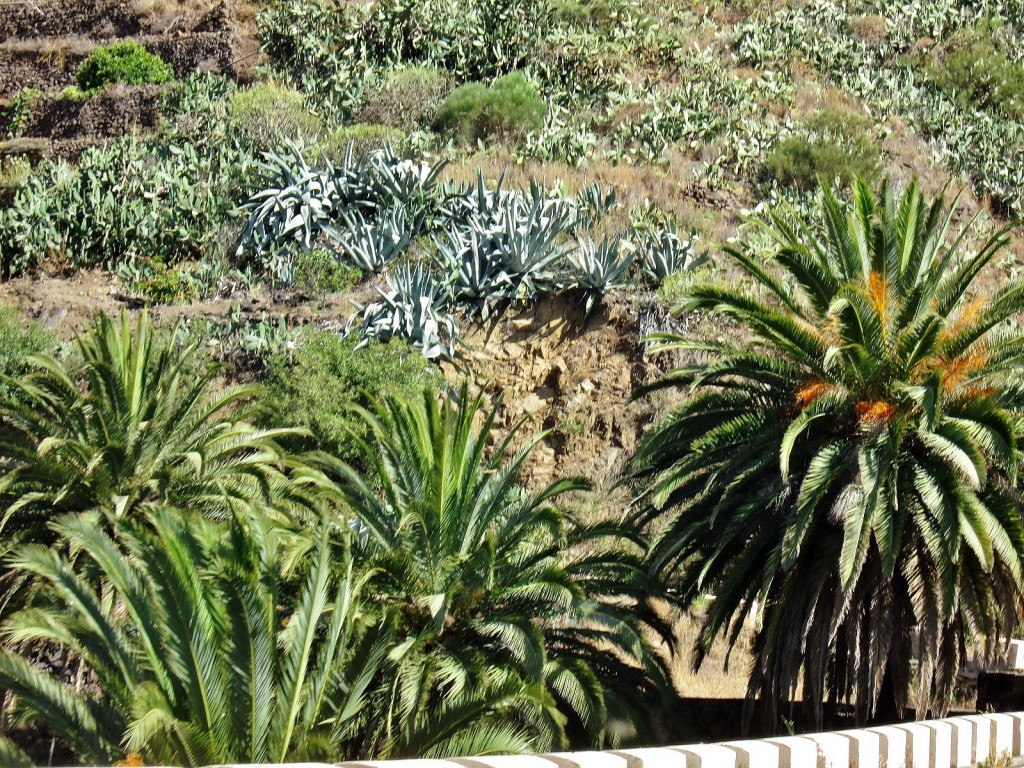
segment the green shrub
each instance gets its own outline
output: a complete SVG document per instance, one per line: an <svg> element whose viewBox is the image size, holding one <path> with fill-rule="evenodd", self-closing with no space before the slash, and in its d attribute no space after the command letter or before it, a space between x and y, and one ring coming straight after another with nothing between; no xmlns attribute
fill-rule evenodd
<svg viewBox="0 0 1024 768"><path fill-rule="evenodd" d="M308 154L313 162L326 159L336 163L344 156L350 143L353 147L353 153L356 159L364 159L374 151L388 147L400 155L405 151L407 136L403 131L388 126L357 123L339 128L329 133L313 146Z"/></svg>
<svg viewBox="0 0 1024 768"><path fill-rule="evenodd" d="M362 271L339 260L337 256L323 249L314 249L308 252L301 251L296 255L294 285L298 289L315 297L326 293L350 292L362 278Z"/></svg>
<svg viewBox="0 0 1024 768"><path fill-rule="evenodd" d="M83 92L96 91L114 83L133 84L157 84L169 82L174 79L174 73L171 67L158 56L150 52L133 40L96 48L76 73L76 84Z"/></svg>
<svg viewBox="0 0 1024 768"><path fill-rule="evenodd" d="M17 379L25 375L31 370L25 359L30 355L40 353L55 354L59 349L61 344L57 337L44 329L37 323L27 320L12 308L0 304L0 375ZM0 378L0 399L7 399L19 390L5 379Z"/></svg>
<svg viewBox="0 0 1024 768"><path fill-rule="evenodd" d="M453 135L468 142L494 137L508 139L520 138L531 130L538 130L543 127L547 111L546 103L537 90L520 71L496 79L490 87L478 82L464 84L453 91L446 100L439 111L435 124L439 131Z"/></svg>
<svg viewBox="0 0 1024 768"><path fill-rule="evenodd" d="M963 104L973 104L993 110L1013 119L1024 119L1024 65L1011 59L999 48L991 35L975 32L945 55L939 63L931 68L930 74L937 83Z"/></svg>
<svg viewBox="0 0 1024 768"><path fill-rule="evenodd" d="M86 101L90 96L90 92L84 91L75 85L70 85L61 90L60 95L61 100L72 103L80 103Z"/></svg>
<svg viewBox="0 0 1024 768"><path fill-rule="evenodd" d="M126 264L125 267L134 266L138 273L122 279L126 290L135 297L148 303L163 304L172 304L192 301L199 297L197 283L190 278L188 271L179 266L173 267L168 266L160 259L148 259L142 258L136 265Z"/></svg>
<svg viewBox="0 0 1024 768"><path fill-rule="evenodd" d="M383 344L373 341L363 349L354 352L358 337L343 338L329 331L313 331L302 334L297 347L291 355L279 354L271 357L262 401L266 406L262 420L266 426L299 426L310 430L314 447L346 459L356 456L356 436L365 435L366 425L351 409L355 406L367 406L371 397L376 399L390 395L408 398L418 397L424 387L439 385L439 376L420 354L407 345L397 341Z"/></svg>
<svg viewBox="0 0 1024 768"><path fill-rule="evenodd" d="M278 83L268 82L254 85L246 89L237 91L229 95L228 114L231 124L246 135L255 145L266 148L277 146L287 141L309 143L315 140L323 130L323 122L320 116L308 111L303 93Z"/></svg>
<svg viewBox="0 0 1024 768"><path fill-rule="evenodd" d="M798 131L778 142L766 160L766 169L769 175L783 185L806 189L814 189L822 177L829 182L836 180L845 187L857 176L872 181L879 176L882 166L880 152L869 131L871 124L866 118L853 113L825 110L805 121Z"/></svg>
<svg viewBox="0 0 1024 768"><path fill-rule="evenodd" d="M411 131L422 125L429 125L435 118L437 111L451 87L448 76L431 67L414 66L397 69L391 72L379 83L368 88L364 95L364 102L357 114L359 122L391 126L406 131Z"/></svg>

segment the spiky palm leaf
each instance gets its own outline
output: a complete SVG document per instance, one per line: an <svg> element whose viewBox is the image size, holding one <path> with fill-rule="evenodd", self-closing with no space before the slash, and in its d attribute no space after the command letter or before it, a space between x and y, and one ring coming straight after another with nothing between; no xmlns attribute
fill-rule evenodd
<svg viewBox="0 0 1024 768"><path fill-rule="evenodd" d="M820 227L793 225L777 214L764 227L778 247L769 263L737 247L725 251L748 278L739 287L697 286L682 309L701 310L734 321L749 337L743 342L695 342L676 336L662 336L663 345L693 352L700 361L677 370L658 385L686 391L690 398L647 434L635 458L635 477L649 482L638 520L661 527L650 561L660 571L678 574L679 599L688 604L705 592L715 593L694 651L697 665L720 634L735 646L752 599L764 605L749 692L767 702L768 721L777 725L776 703L794 696L802 674L804 701L821 721L822 701L852 698L862 719L877 706L885 683L892 684L897 707L906 706L915 627L920 636L918 714L945 712L964 646L975 637L993 639L1004 631L1019 595L1024 537L1016 484L1024 388L1019 377L1024 338L1011 319L1024 308L1024 283L1016 280L985 296L974 280L1007 243L1006 231L997 232L974 253L949 235L952 212L941 197L930 205L915 183L899 197L887 183L878 197L860 182L848 208L825 189Z"/></svg>
<svg viewBox="0 0 1024 768"><path fill-rule="evenodd" d="M620 529L578 527L555 503L565 493L587 487L579 479L560 480L531 495L519 486L523 466L536 440L516 455L510 454L515 428L492 448L487 447L498 406L488 409L463 386L454 401L438 402L435 394L427 391L420 402L386 401L365 416L373 437L361 450L365 474L325 456L324 463L362 529L355 546L382 600L397 607L403 618L399 628L410 636L402 668L423 670L398 681L395 694L418 702L463 697L470 691L498 693L507 722L527 727L534 748L550 748L564 743L567 730L590 743L601 743L610 699L615 717L628 716L618 704L656 695L665 673L649 645L644 623L665 630L643 606L654 585L644 580L638 546L631 546ZM510 678L518 681L518 693L510 698L505 689ZM566 564L565 547L575 552ZM490 678L500 672L500 685Z"/></svg>
<svg viewBox="0 0 1024 768"><path fill-rule="evenodd" d="M133 515L150 504L173 503L198 511L222 509L224 497L303 505L287 481L289 460L276 441L291 430L258 430L245 423L242 407L253 391L239 387L215 395L210 391L215 369L187 370L194 349L160 343L145 312L132 327L126 313L117 321L99 315L94 328L76 340L81 370L45 355L30 358L37 370L23 380L11 381L17 395L0 404L0 417L8 424L0 439L0 453L12 468L0 480L0 497L3 503L2 533L7 538L17 533L48 538L47 522L60 513L111 512L114 516Z"/></svg>
<svg viewBox="0 0 1024 768"><path fill-rule="evenodd" d="M280 532L261 515L234 516L226 526L198 526L189 517L167 507L148 511L148 521L111 520L117 538L76 515L58 524L62 536L102 574L104 587L98 591L76 577L69 559L41 545L27 545L12 559L13 568L33 574L41 587L34 605L13 615L3 627L11 642L54 643L82 661L92 678L94 693L54 677L8 649L0 651L0 684L15 696L16 722L40 719L87 763L104 764L138 753L150 764L202 765L238 762L282 762L296 757L325 760L349 758L369 700L366 691L379 672L390 643L389 623L368 626L359 603L358 583L343 558L339 570L331 543L332 525L320 524L307 575L291 611L285 611Z"/></svg>

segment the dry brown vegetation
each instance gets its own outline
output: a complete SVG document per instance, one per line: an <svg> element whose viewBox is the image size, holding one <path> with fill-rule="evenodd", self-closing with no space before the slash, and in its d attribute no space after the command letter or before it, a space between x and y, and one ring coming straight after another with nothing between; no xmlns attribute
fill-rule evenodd
<svg viewBox="0 0 1024 768"><path fill-rule="evenodd" d="M755 629L753 621L747 621L735 649L729 654L727 644L722 640L716 643L699 668L694 670L689 651L695 645L700 629L700 615L684 614L675 623L675 630L679 651L672 661L673 682L679 695L686 698L727 699L743 699L747 691L747 680L752 662L749 650Z"/></svg>

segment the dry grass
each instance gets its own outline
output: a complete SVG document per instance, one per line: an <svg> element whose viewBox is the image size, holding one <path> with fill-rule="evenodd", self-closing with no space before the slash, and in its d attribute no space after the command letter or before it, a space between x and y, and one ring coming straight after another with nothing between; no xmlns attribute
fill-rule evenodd
<svg viewBox="0 0 1024 768"><path fill-rule="evenodd" d="M855 98L835 87L820 80L817 74L799 73L794 79L795 90L792 111L793 118L802 119L808 118L819 112L826 111L864 115L865 111L863 104Z"/></svg>
<svg viewBox="0 0 1024 768"><path fill-rule="evenodd" d="M675 688L681 696L692 698L744 698L752 659L749 651L755 627L749 621L742 633L740 639L727 662L728 647L724 641L716 642L698 671L693 669L691 653L698 636L700 627L700 615L684 614L675 621L676 655L670 660Z"/></svg>
<svg viewBox="0 0 1024 768"><path fill-rule="evenodd" d="M0 156L0 190L10 190L20 188L28 179L32 170L30 161L26 158L18 156Z"/></svg>
<svg viewBox="0 0 1024 768"><path fill-rule="evenodd" d="M132 9L144 26L153 32L164 33L181 23L209 13L217 4L211 0L133 0Z"/></svg>
<svg viewBox="0 0 1024 768"><path fill-rule="evenodd" d="M97 45L94 41L82 35L39 38L14 38L0 42L0 50L18 54L34 54L40 58L80 56L90 53Z"/></svg>

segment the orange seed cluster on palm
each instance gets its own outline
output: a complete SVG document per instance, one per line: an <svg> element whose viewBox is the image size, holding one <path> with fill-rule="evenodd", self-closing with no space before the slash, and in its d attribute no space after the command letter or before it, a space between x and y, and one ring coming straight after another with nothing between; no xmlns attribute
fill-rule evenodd
<svg viewBox="0 0 1024 768"><path fill-rule="evenodd" d="M887 423L891 422L897 411L897 407L891 403L881 400L874 401L860 401L855 404L855 408L856 412L863 422L872 422L883 421Z"/></svg>
<svg viewBox="0 0 1024 768"><path fill-rule="evenodd" d="M806 406L831 389L832 385L826 382L818 380L812 380L805 383L797 392L795 396L796 404L801 407Z"/></svg>

